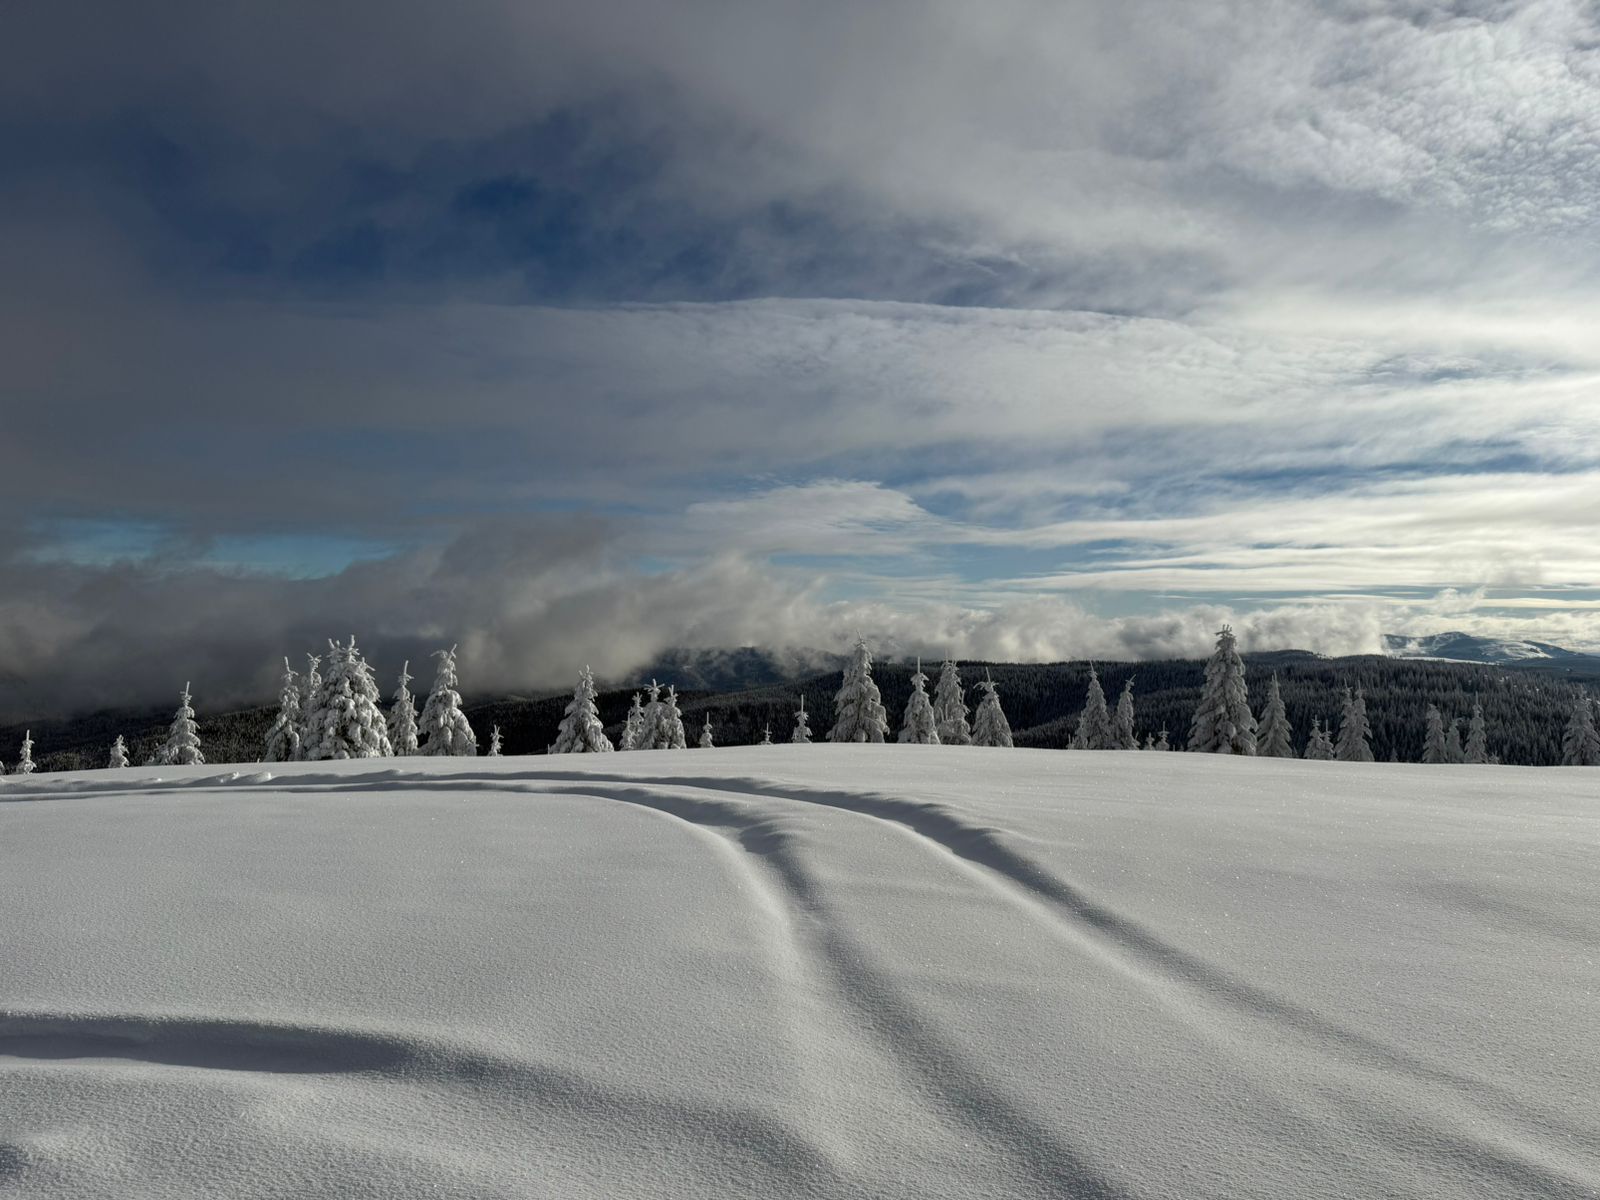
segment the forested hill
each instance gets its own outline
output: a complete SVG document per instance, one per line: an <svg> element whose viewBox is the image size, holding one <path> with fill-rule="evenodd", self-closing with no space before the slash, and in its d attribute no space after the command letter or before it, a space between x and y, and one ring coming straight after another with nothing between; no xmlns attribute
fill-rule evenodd
<svg viewBox="0 0 1600 1200"><path fill-rule="evenodd" d="M1560 739L1577 687L1600 696L1600 665L1546 662L1503 666L1370 656L1331 659L1294 651L1246 656L1252 705L1259 712L1269 675L1277 674L1297 745L1302 750L1313 718L1336 724L1342 687L1363 687L1377 760L1417 761L1421 754L1426 705L1436 704L1447 717L1469 717L1475 699L1484 704L1490 751L1507 764L1552 765L1560 760ZM709 713L718 745L757 743L769 722L774 742L789 740L798 698L803 693L813 735L821 741L834 720L833 701L840 675L830 672L791 682L733 692L679 691L691 747ZM986 670L995 679L1018 746L1065 747L1085 699L1088 663L1021 664L962 662L960 667L971 701ZM171 714L146 711L98 713L65 721L32 722L36 762L42 771L104 767L107 748L118 733L125 735L134 764L148 760ZM1156 662L1095 664L1109 703L1113 708L1126 680L1133 677L1139 737L1167 729L1174 748L1182 748L1199 694L1205 664L1197 659ZM465 710L485 747L491 724L501 725L507 755L541 753L554 740L568 694L539 698L480 699ZM209 762L256 762L274 710L263 708L200 716L199 733ZM879 663L873 670L896 733L910 689L911 664ZM615 741L634 688L607 691L598 696L601 716ZM13 769L23 726L0 727L0 760ZM926 664L931 689L939 664Z"/></svg>
<svg viewBox="0 0 1600 1200"><path fill-rule="evenodd" d="M1331 659L1291 651L1246 656L1252 706L1259 712L1269 676L1277 674L1298 750L1303 750L1313 717L1337 724L1342 687L1361 687L1365 691L1376 759L1420 760L1427 704L1436 704L1447 718L1470 716L1475 698L1483 703L1491 751L1507 764L1552 765L1560 762L1560 740L1577 686L1600 695L1600 666L1532 669L1368 656ZM1089 663L1021 664L962 662L959 666L968 689L988 671L996 682L1018 746L1065 748L1085 701ZM775 742L789 738L796 695L803 691L813 734L820 739L832 723L837 674L788 685L699 698L684 705L685 723L696 729L709 710L720 741L734 744L760 740L762 725L770 720ZM1134 678L1137 731L1141 737L1167 728L1174 749L1183 746L1204 679L1203 660L1095 664L1109 705L1114 707L1127 678ZM910 689L911 665L879 664L873 669L896 732ZM626 711L625 697L601 713L608 721ZM939 667L925 664L931 689Z"/></svg>

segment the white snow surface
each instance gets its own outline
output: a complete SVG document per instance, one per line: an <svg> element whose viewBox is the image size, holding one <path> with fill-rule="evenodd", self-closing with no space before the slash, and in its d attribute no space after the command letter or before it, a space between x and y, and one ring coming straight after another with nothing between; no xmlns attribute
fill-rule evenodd
<svg viewBox="0 0 1600 1200"><path fill-rule="evenodd" d="M887 745L797 745L587 756L136 769L0 779L0 1194L37 1198L828 1197L1580 1197L1600 1193L1600 772Z"/></svg>

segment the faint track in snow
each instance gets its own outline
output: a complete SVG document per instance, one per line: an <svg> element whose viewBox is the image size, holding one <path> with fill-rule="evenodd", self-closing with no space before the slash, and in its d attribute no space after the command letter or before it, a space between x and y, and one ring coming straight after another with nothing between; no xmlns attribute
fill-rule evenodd
<svg viewBox="0 0 1600 1200"><path fill-rule="evenodd" d="M1103 904L1003 843L999 829L972 824L943 805L866 792L840 792L776 786L755 780L660 780L661 785L706 787L849 812L882 820L934 845L993 880L1004 895L1014 888L1069 917L1074 934L1087 927L1121 953L1158 968L1158 977L1226 1002L1228 1009L1274 1027L1286 1027L1307 1040L1313 1048L1343 1058L1360 1070L1389 1069L1385 1081L1405 1076L1420 1083L1444 1087L1475 1110L1490 1096L1500 1118L1535 1124L1522 1102L1481 1081L1451 1073L1233 976ZM1394 1112L1381 1121L1374 1120L1368 1103L1337 1101L1349 1119L1413 1154L1419 1150L1442 1160L1466 1160L1532 1195L1591 1197L1600 1195L1600 1173L1575 1162L1560 1167L1531 1152L1507 1131L1490 1140L1493 1127L1480 1116L1451 1117L1447 1129L1403 1109L1397 1098ZM1407 1135L1396 1139L1397 1126Z"/></svg>
<svg viewBox="0 0 1600 1200"><path fill-rule="evenodd" d="M866 792L842 793L774 785L752 779L619 777L605 781L653 796L658 789L688 789L784 801L851 813L888 822L967 864L1011 898L1025 897L1069 918L1069 931L1080 944L1084 927L1117 953L1157 968L1157 978L1225 1003L1228 1009L1256 1021L1293 1030L1315 1049L1347 1060L1359 1070L1388 1069L1385 1080L1407 1077L1424 1084L1444 1087L1475 1110L1491 1095L1501 1118L1535 1124L1521 1101L1479 1081L1448 1072L1229 974L1109 908L1001 842L999 829L971 824L943 805ZM1492 1139L1483 1117L1453 1117L1445 1129L1402 1110L1398 1098L1387 1123L1375 1120L1365 1103L1333 1099L1351 1120L1409 1153L1423 1152L1445 1161L1470 1161L1476 1171L1489 1172L1531 1195L1590 1197L1600 1194L1600 1175L1561 1153L1565 1166L1549 1162L1506 1131ZM540 779L598 780L593 774L541 772ZM580 794L594 794L593 787L572 789ZM1407 1135L1397 1140L1396 1125Z"/></svg>
<svg viewBox="0 0 1600 1200"><path fill-rule="evenodd" d="M771 883L803 919L791 925L797 936L814 944L815 958L825 966L835 989L876 1039L888 1048L897 1066L916 1075L920 1092L947 1115L1008 1152L1049 1195L1071 1196L1076 1200L1120 1200L1127 1195L1053 1131L1017 1107L940 1037L893 981L841 929L781 823L739 801L710 800L672 795L670 785L605 787L545 788L546 793L605 799L661 813L698 829L715 829L768 868Z"/></svg>

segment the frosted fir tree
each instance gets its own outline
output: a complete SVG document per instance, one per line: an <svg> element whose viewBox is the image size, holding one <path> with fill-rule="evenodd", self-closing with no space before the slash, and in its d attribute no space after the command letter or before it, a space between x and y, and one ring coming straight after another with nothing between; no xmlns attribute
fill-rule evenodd
<svg viewBox="0 0 1600 1200"><path fill-rule="evenodd" d="M1171 746L1169 740L1169 732L1165 727L1159 732L1159 736L1153 748L1158 751L1171 751Z"/></svg>
<svg viewBox="0 0 1600 1200"><path fill-rule="evenodd" d="M709 714L707 712L698 742L698 748L715 748L713 729Z"/></svg>
<svg viewBox="0 0 1600 1200"><path fill-rule="evenodd" d="M973 722L973 746L1013 747L1013 740L1009 724L1002 709L995 685L986 672L986 678L977 685L983 692Z"/></svg>
<svg viewBox="0 0 1600 1200"><path fill-rule="evenodd" d="M35 772L35 765L32 758L33 742L31 738L31 730L27 730L21 743L19 760L13 772L16 775L29 775Z"/></svg>
<svg viewBox="0 0 1600 1200"><path fill-rule="evenodd" d="M795 726L790 739L792 744L811 744L812 739L805 707L804 695L801 695L798 709L795 715Z"/></svg>
<svg viewBox="0 0 1600 1200"><path fill-rule="evenodd" d="M419 735L426 739L421 746L421 754L428 756L477 756L477 739L466 716L461 709L456 666L456 647L452 646L448 651L437 651L433 654L439 661L435 679L419 723Z"/></svg>
<svg viewBox="0 0 1600 1200"><path fill-rule="evenodd" d="M413 756L419 753L419 737L414 698L409 686L413 678L409 673L409 659L403 664L388 716L388 734L393 753L397 756Z"/></svg>
<svg viewBox="0 0 1600 1200"><path fill-rule="evenodd" d="M758 744L764 746L769 746L773 745L771 737L770 722L764 726L764 730L762 740Z"/></svg>
<svg viewBox="0 0 1600 1200"><path fill-rule="evenodd" d="M1094 666L1091 664L1085 704L1080 714L1071 748L1083 750L1108 750L1116 748L1115 737L1103 690Z"/></svg>
<svg viewBox="0 0 1600 1200"><path fill-rule="evenodd" d="M1600 766L1600 736L1596 729L1591 701L1587 695L1580 695L1575 701L1563 738L1562 766Z"/></svg>
<svg viewBox="0 0 1600 1200"><path fill-rule="evenodd" d="M487 757L502 757L502 735L498 725L494 724L491 728L491 735L487 753Z"/></svg>
<svg viewBox="0 0 1600 1200"><path fill-rule="evenodd" d="M1281 695L1278 677L1274 673L1269 683L1266 703L1262 713L1257 733L1257 756L1296 758L1292 745L1292 727L1288 721Z"/></svg>
<svg viewBox="0 0 1600 1200"><path fill-rule="evenodd" d="M1452 720L1446 731L1446 762L1453 764L1460 764L1465 761L1459 726L1459 718Z"/></svg>
<svg viewBox="0 0 1600 1200"><path fill-rule="evenodd" d="M1469 722L1467 736L1463 749L1463 761L1468 764L1481 765L1488 764L1491 757L1487 749L1485 720L1481 704L1475 700L1472 717Z"/></svg>
<svg viewBox="0 0 1600 1200"><path fill-rule="evenodd" d="M320 740L321 732L316 723L317 715L326 704L325 682L321 667L324 661L323 657L307 654L307 669L302 681L298 758L307 761L313 760L314 748ZM332 670L332 654L328 658L329 669Z"/></svg>
<svg viewBox="0 0 1600 1200"><path fill-rule="evenodd" d="M657 738L656 749L687 749L686 733L676 695L675 685L669 685L666 696L661 705L661 715L657 724Z"/></svg>
<svg viewBox="0 0 1600 1200"><path fill-rule="evenodd" d="M663 713L664 706L661 697L661 688L658 682L653 679L647 690L649 698L642 710L638 730L636 734L634 748L640 750L648 750L665 748L665 736L662 731Z"/></svg>
<svg viewBox="0 0 1600 1200"><path fill-rule="evenodd" d="M614 747L606 735L597 710L595 685L592 671L586 666L581 672L575 687L573 698L566 707L556 740L549 750L551 754L612 752Z"/></svg>
<svg viewBox="0 0 1600 1200"><path fill-rule="evenodd" d="M1426 708L1424 745L1420 762L1427 764L1442 764L1449 761L1449 754L1442 716L1439 709L1430 703Z"/></svg>
<svg viewBox="0 0 1600 1200"><path fill-rule="evenodd" d="M322 680L320 669L321 657L307 652L307 669L301 679L299 745L303 747L308 733L307 720L315 704Z"/></svg>
<svg viewBox="0 0 1600 1200"><path fill-rule="evenodd" d="M1135 729L1135 712L1133 696L1134 681L1131 675L1126 681L1112 720L1113 738L1119 750L1139 750L1139 744Z"/></svg>
<svg viewBox="0 0 1600 1200"><path fill-rule="evenodd" d="M1249 706L1244 663L1236 647L1236 639L1231 627L1226 626L1218 633L1216 649L1207 664L1201 700L1194 716L1188 741L1188 751L1252 755L1256 754L1256 721Z"/></svg>
<svg viewBox="0 0 1600 1200"><path fill-rule="evenodd" d="M197 731L190 687L187 681L165 741L158 750L154 762L158 765L200 765L206 762Z"/></svg>
<svg viewBox="0 0 1600 1200"><path fill-rule="evenodd" d="M899 743L940 745L940 737L937 730L935 713L926 691L927 677L922 673L919 657L915 671L911 677L912 691L905 711L902 728L898 737Z"/></svg>
<svg viewBox="0 0 1600 1200"><path fill-rule="evenodd" d="M943 663L935 691L933 706L936 728L941 743L948 745L970 745L973 740L958 667L953 659L947 658Z"/></svg>
<svg viewBox="0 0 1600 1200"><path fill-rule="evenodd" d="M108 769L128 768L129 764L129 758L124 738L119 734L110 748L107 765Z"/></svg>
<svg viewBox="0 0 1600 1200"><path fill-rule="evenodd" d="M636 691L632 697L632 704L626 716L624 727L619 739L618 750L629 751L640 749L640 739L644 726L644 711L641 705L640 694Z"/></svg>
<svg viewBox="0 0 1600 1200"><path fill-rule="evenodd" d="M306 734L300 751L305 761L346 760L393 756L385 718L381 708L381 696L374 674L357 647L353 634L344 646L330 640L325 671L306 719Z"/></svg>
<svg viewBox="0 0 1600 1200"><path fill-rule="evenodd" d="M301 698L298 673L294 671L286 656L283 661L285 670L281 683L278 712L265 740L263 761L269 763L292 762L299 758L302 725Z"/></svg>
<svg viewBox="0 0 1600 1200"><path fill-rule="evenodd" d="M1154 749L1154 734L1147 733L1140 748L1143 751L1150 751Z"/></svg>
<svg viewBox="0 0 1600 1200"><path fill-rule="evenodd" d="M1374 757L1370 744L1371 729L1367 719L1363 692L1359 688L1353 693L1345 687L1338 737L1335 747L1335 757L1338 761L1351 762L1374 762Z"/></svg>
<svg viewBox="0 0 1600 1200"><path fill-rule="evenodd" d="M1318 717L1313 723L1304 755L1305 759L1315 761L1332 761L1335 757L1335 750L1329 733Z"/></svg>
<svg viewBox="0 0 1600 1200"><path fill-rule="evenodd" d="M859 635L851 659L844 669L842 684L835 698L836 723L827 736L831 742L862 742L881 743L889 730L889 723L879 690L872 678L872 658L865 639Z"/></svg>

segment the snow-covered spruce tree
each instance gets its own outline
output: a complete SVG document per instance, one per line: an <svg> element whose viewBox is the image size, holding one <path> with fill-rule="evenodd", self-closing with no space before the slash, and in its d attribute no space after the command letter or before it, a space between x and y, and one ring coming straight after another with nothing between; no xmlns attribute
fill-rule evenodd
<svg viewBox="0 0 1600 1200"><path fill-rule="evenodd" d="M549 753L588 753L611 752L615 748L607 737L597 711L594 679L590 668L586 666L581 672L575 688L573 698L566 707L564 717L559 727L556 742L549 748Z"/></svg>
<svg viewBox="0 0 1600 1200"><path fill-rule="evenodd" d="M687 749L686 734L676 695L675 685L669 685L665 699L661 702L660 713L656 726L657 732L653 748L662 749Z"/></svg>
<svg viewBox="0 0 1600 1200"><path fill-rule="evenodd" d="M502 736L498 724L493 724L491 728L491 735L487 753L487 757L502 757Z"/></svg>
<svg viewBox="0 0 1600 1200"><path fill-rule="evenodd" d="M1116 748L1113 729L1104 694L1095 667L1091 664L1089 680L1084 707L1080 713L1075 734L1071 744L1072 748L1083 750L1108 750Z"/></svg>
<svg viewBox="0 0 1600 1200"><path fill-rule="evenodd" d="M812 738L808 721L808 716L805 709L804 694L800 698L799 707L795 715L795 726L790 739L792 744L811 744Z"/></svg>
<svg viewBox="0 0 1600 1200"><path fill-rule="evenodd" d="M1563 738L1562 766L1600 766L1600 736L1596 729L1591 701L1586 694L1580 694L1575 701Z"/></svg>
<svg viewBox="0 0 1600 1200"><path fill-rule="evenodd" d="M197 732L190 688L187 681L165 741L159 751L157 757L161 765L198 765L206 763Z"/></svg>
<svg viewBox="0 0 1600 1200"><path fill-rule="evenodd" d="M1144 751L1149 751L1154 749L1154 734L1147 732L1140 748Z"/></svg>
<svg viewBox="0 0 1600 1200"><path fill-rule="evenodd" d="M1206 666L1202 696L1192 723L1187 747L1189 751L1251 755L1256 754L1256 721L1249 707L1244 663L1236 647L1236 639L1231 627L1225 626L1218 634L1216 648Z"/></svg>
<svg viewBox="0 0 1600 1200"><path fill-rule="evenodd" d="M1171 751L1171 746L1169 740L1169 732L1165 727L1159 732L1159 736L1153 748L1158 751Z"/></svg>
<svg viewBox="0 0 1600 1200"><path fill-rule="evenodd" d="M393 753L397 756L413 756L418 754L419 747L417 722L414 698L409 688L412 678L409 673L409 662L407 659L403 664L388 716L388 734Z"/></svg>
<svg viewBox="0 0 1600 1200"><path fill-rule="evenodd" d="M435 680L425 705L418 729L419 735L425 739L420 749L421 754L429 756L477 756L477 739L461 707L456 667L456 646L447 651L435 651L434 655L439 661Z"/></svg>
<svg viewBox="0 0 1600 1200"><path fill-rule="evenodd" d="M705 716L703 726L698 742L698 748L715 748L712 723L708 712Z"/></svg>
<svg viewBox="0 0 1600 1200"><path fill-rule="evenodd" d="M1275 673L1270 680L1267 696L1257 733L1257 756L1296 758L1292 745L1292 728L1287 717L1277 677Z"/></svg>
<svg viewBox="0 0 1600 1200"><path fill-rule="evenodd" d="M1439 709L1434 704L1428 704L1426 711L1425 737L1421 760L1425 764L1442 764L1449 761L1448 751L1442 716Z"/></svg>
<svg viewBox="0 0 1600 1200"><path fill-rule="evenodd" d="M284 657L285 670L281 684L278 713L266 736L263 761L270 763L290 762L298 760L302 721L299 676L290 666L289 659Z"/></svg>
<svg viewBox="0 0 1600 1200"><path fill-rule="evenodd" d="M28 775L34 773L36 768L32 758L33 742L31 738L31 730L27 730L21 743L19 760L13 773L17 775Z"/></svg>
<svg viewBox="0 0 1600 1200"><path fill-rule="evenodd" d="M835 698L836 722L828 735L830 742L882 742L890 727L879 690L872 678L872 658L865 639L858 635L851 660L844 669L842 684Z"/></svg>
<svg viewBox="0 0 1600 1200"><path fill-rule="evenodd" d="M1463 761L1468 764L1484 765L1489 763L1491 757L1487 749L1485 720L1481 704L1475 700L1472 717L1469 722L1467 736L1463 749Z"/></svg>
<svg viewBox="0 0 1600 1200"><path fill-rule="evenodd" d="M653 679L648 688L649 699L642 709L639 724L639 728L636 734L634 748L640 750L650 750L666 747L657 744L662 741L661 725L663 720L663 703L661 697L661 688L658 682Z"/></svg>
<svg viewBox="0 0 1600 1200"><path fill-rule="evenodd" d="M1367 720L1363 692L1358 688L1354 694L1346 686L1344 693L1340 724L1335 750L1335 757L1338 761L1351 762L1374 762L1374 757L1370 744L1370 727Z"/></svg>
<svg viewBox="0 0 1600 1200"><path fill-rule="evenodd" d="M1315 761L1332 761L1335 757L1335 750L1328 732L1318 717L1313 723L1304 755L1305 759Z"/></svg>
<svg viewBox="0 0 1600 1200"><path fill-rule="evenodd" d="M905 711L902 728L898 736L899 743L939 745L940 738L936 725L935 713L926 691L927 677L922 673L919 657L915 671L911 677L912 691Z"/></svg>
<svg viewBox="0 0 1600 1200"><path fill-rule="evenodd" d="M641 705L640 694L636 691L632 697L632 703L625 720L624 728L619 737L618 751L630 751L640 749L639 739L644 727L644 711Z"/></svg>
<svg viewBox="0 0 1600 1200"><path fill-rule="evenodd" d="M770 722L764 726L763 736L759 744L765 746L773 745L771 737Z"/></svg>
<svg viewBox="0 0 1600 1200"><path fill-rule="evenodd" d="M942 744L953 745L970 745L972 740L971 729L958 667L953 659L947 658L943 663L936 687L933 708L937 733Z"/></svg>
<svg viewBox="0 0 1600 1200"><path fill-rule="evenodd" d="M114 769L125 768L129 766L129 759L124 737L119 734L111 746L108 758L107 769Z"/></svg>
<svg viewBox="0 0 1600 1200"><path fill-rule="evenodd" d="M1139 750L1139 744L1135 729L1135 712L1133 696L1134 681L1131 675L1126 681L1112 720L1113 737L1119 750Z"/></svg>
<svg viewBox="0 0 1600 1200"><path fill-rule="evenodd" d="M1460 721L1458 717L1450 722L1446 730L1446 755L1445 762L1453 764L1460 764L1464 762L1464 755L1460 733Z"/></svg>
<svg viewBox="0 0 1600 1200"><path fill-rule="evenodd" d="M330 640L325 672L306 722L307 733L300 752L306 761L343 760L393 756L386 721L381 709L381 694L370 666L361 654L352 635L345 646Z"/></svg>
<svg viewBox="0 0 1600 1200"><path fill-rule="evenodd" d="M1011 730L1000 703L995 685L986 673L986 678L978 684L983 693L976 712L973 724L973 746L1012 747L1013 742Z"/></svg>
<svg viewBox="0 0 1600 1200"><path fill-rule="evenodd" d="M318 693L322 684L320 669L321 657L307 652L307 669L301 680L301 691L299 705L299 721L297 745L297 755L301 752L307 737L308 729L307 721L318 699Z"/></svg>

